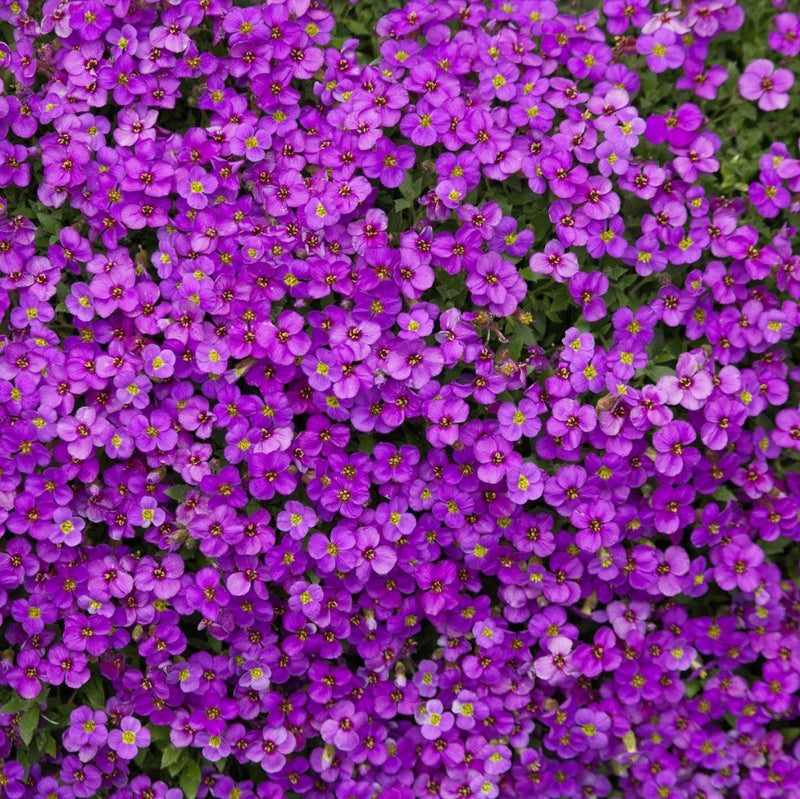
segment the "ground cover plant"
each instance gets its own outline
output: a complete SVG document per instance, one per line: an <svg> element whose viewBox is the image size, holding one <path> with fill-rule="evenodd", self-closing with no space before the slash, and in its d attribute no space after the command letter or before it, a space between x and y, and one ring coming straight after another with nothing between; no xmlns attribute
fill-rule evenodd
<svg viewBox="0 0 800 799"><path fill-rule="evenodd" d="M797 81L800 13L786 2L720 0L555 2L548 0L283 1L245 4L224 0L0 0L0 797L152 799L505 799L524 798L764 799L800 797L799 722L800 363L798 357L800 154Z"/></svg>

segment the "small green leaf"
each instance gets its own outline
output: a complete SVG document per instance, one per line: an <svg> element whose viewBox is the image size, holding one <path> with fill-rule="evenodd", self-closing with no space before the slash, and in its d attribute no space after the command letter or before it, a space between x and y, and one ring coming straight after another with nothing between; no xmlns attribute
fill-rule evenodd
<svg viewBox="0 0 800 799"><path fill-rule="evenodd" d="M11 714L28 709L30 707L34 700L27 700L16 694L13 698L3 705L2 712Z"/></svg>
<svg viewBox="0 0 800 799"><path fill-rule="evenodd" d="M516 360L520 358L523 347L533 345L536 341L535 331L527 325L516 322L509 322L507 326L507 336L509 343L509 353L512 358Z"/></svg>
<svg viewBox="0 0 800 799"><path fill-rule="evenodd" d="M370 35L369 29L356 20L351 18L344 21L344 25L349 31L357 36L366 36Z"/></svg>
<svg viewBox="0 0 800 799"><path fill-rule="evenodd" d="M186 799L196 799L202 776L199 765L193 761L188 761L180 773L179 784L184 793Z"/></svg>
<svg viewBox="0 0 800 799"><path fill-rule="evenodd" d="M102 709L105 705L105 696L101 678L95 675L85 687L84 690L88 704L94 709Z"/></svg>
<svg viewBox="0 0 800 799"><path fill-rule="evenodd" d="M57 744L55 739L53 735L48 733L44 734L43 749L43 753L51 757L56 757L57 753Z"/></svg>
<svg viewBox="0 0 800 799"><path fill-rule="evenodd" d="M164 769L176 763L180 758L184 751L183 749L179 749L170 743L163 751L161 762L161 768Z"/></svg>
<svg viewBox="0 0 800 799"><path fill-rule="evenodd" d="M170 498L180 502L184 499L188 490L188 486L181 484L169 486L165 493Z"/></svg>
<svg viewBox="0 0 800 799"><path fill-rule="evenodd" d="M775 539L777 540L762 543L761 548L769 555L774 555L782 553L791 543L789 539L783 538Z"/></svg>
<svg viewBox="0 0 800 799"><path fill-rule="evenodd" d="M735 502L736 498L734 494L727 488L721 486L716 489L713 495L714 499L720 502L726 503L727 502Z"/></svg>
<svg viewBox="0 0 800 799"><path fill-rule="evenodd" d="M178 776L182 770L188 758L188 755L182 755L177 762L166 768L166 770L170 776L170 777L174 778Z"/></svg>
<svg viewBox="0 0 800 799"><path fill-rule="evenodd" d="M645 369L645 374L653 380L656 381L665 376L674 374L674 370L672 367L660 366L650 366Z"/></svg>
<svg viewBox="0 0 800 799"><path fill-rule="evenodd" d="M411 172L407 172L404 179L399 187L399 191L402 197L406 199L411 204L417 199L418 193L415 189Z"/></svg>
<svg viewBox="0 0 800 799"><path fill-rule="evenodd" d="M40 712L38 706L34 705L28 709L24 715L20 718L19 725L20 736L26 746L29 746L38 727Z"/></svg>

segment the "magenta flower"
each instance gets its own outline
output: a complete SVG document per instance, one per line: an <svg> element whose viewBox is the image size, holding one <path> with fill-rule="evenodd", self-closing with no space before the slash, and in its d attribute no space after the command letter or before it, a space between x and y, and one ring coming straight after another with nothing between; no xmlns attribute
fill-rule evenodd
<svg viewBox="0 0 800 799"><path fill-rule="evenodd" d="M737 0L473 3L402 1L397 9L302 0L105 3L99 0L5 2L0 54L0 614L3 630L0 792L12 799L180 799L183 794L221 799L590 796L780 798L800 781L800 747L790 740L800 669L795 548L800 536L798 369L800 160L796 120L763 120L739 93L724 107L715 101L732 65L759 43L776 54L745 69L740 92L767 109L788 106L800 44L800 18L785 0L773 0L774 13Z"/></svg>
<svg viewBox="0 0 800 799"><path fill-rule="evenodd" d="M745 536L737 535L730 542L721 548L719 561L714 569L714 578L719 586L725 590L730 590L736 587L743 591L752 592L757 588L761 580L761 567L765 558L764 551L756 544L752 542Z"/></svg>
<svg viewBox="0 0 800 799"><path fill-rule="evenodd" d="M94 408L86 406L77 410L74 416L66 417L58 422L57 429L59 437L67 443L67 449L71 456L83 460L89 458L95 447L103 446L111 430L111 426L105 418L99 416Z"/></svg>
<svg viewBox="0 0 800 799"><path fill-rule="evenodd" d="M374 148L365 158L363 164L364 173L369 177L378 179L385 186L389 188L396 188L403 182L406 173L413 165L415 161L414 149L404 145L397 147L389 139L382 137L378 141Z"/></svg>
<svg viewBox="0 0 800 799"><path fill-rule="evenodd" d="M776 429L772 431L771 436L774 443L779 446L785 448L789 448L800 451L800 409L792 408L780 410L775 418L776 424Z"/></svg>
<svg viewBox="0 0 800 799"><path fill-rule="evenodd" d="M638 37L636 41L636 51L646 57L647 66L652 72L661 73L669 69L675 69L683 63L685 56L685 52L675 32L669 28L661 27L653 34L645 34Z"/></svg>
<svg viewBox="0 0 800 799"><path fill-rule="evenodd" d="M791 196L778 172L770 168L761 172L758 182L750 183L748 195L751 201L758 210L760 215L765 218L772 218L778 215L780 211L789 207L791 203Z"/></svg>
<svg viewBox="0 0 800 799"><path fill-rule="evenodd" d="M355 574L363 579L369 575L370 571L380 575L384 575L391 571L397 560L397 556L391 547L382 543L378 531L372 527L360 527L356 532L355 537L354 550L357 555L355 566Z"/></svg>
<svg viewBox="0 0 800 799"><path fill-rule="evenodd" d="M758 106L761 110L770 111L782 109L787 107L789 100L788 90L794 85L794 75L790 70L783 68L776 68L772 62L766 59L756 59L750 63L739 78L739 91L746 100L758 101Z"/></svg>
<svg viewBox="0 0 800 799"><path fill-rule="evenodd" d="M320 733L325 741L343 752L350 752L356 748L360 740L358 730L363 729L363 725L366 720L366 714L361 711L357 711L355 705L349 701L343 701L336 704L330 712L330 716L321 724Z"/></svg>
<svg viewBox="0 0 800 799"><path fill-rule="evenodd" d="M133 760L141 748L145 748L150 744L151 736L149 730L143 726L139 720L132 716L124 716L121 721L119 728L111 730L108 735L108 745L121 758L128 761Z"/></svg>
<svg viewBox="0 0 800 799"><path fill-rule="evenodd" d="M588 274L583 272L577 272L569 280L569 291L574 301L583 308L583 316L588 321L596 321L603 318L606 314L606 306L602 296L608 291L609 285L608 279L602 272L593 272Z"/></svg>
<svg viewBox="0 0 800 799"><path fill-rule="evenodd" d="M490 312L503 316L511 315L525 295L525 283L513 265L496 253L490 253L480 257L473 271L468 275L466 283L475 303L479 305L488 305Z"/></svg>
<svg viewBox="0 0 800 799"><path fill-rule="evenodd" d="M575 540L578 547L585 552L595 552L602 547L610 547L618 541L620 536L619 526L614 521L616 515L612 503L601 501L581 503L573 510L570 516L571 523L577 528Z"/></svg>
<svg viewBox="0 0 800 799"><path fill-rule="evenodd" d="M529 265L533 272L550 275L558 282L565 282L579 271L578 259L572 252L566 252L563 246L558 241L549 241L546 246L543 253L532 254Z"/></svg>
<svg viewBox="0 0 800 799"><path fill-rule="evenodd" d="M445 710L441 701L433 699L426 702L418 711L416 715L416 719L421 726L420 731L423 737L427 740L436 740L449 731L453 726L455 722L455 718L451 712Z"/></svg>
<svg viewBox="0 0 800 799"><path fill-rule="evenodd" d="M562 439L566 448L573 449L578 446L584 434L592 431L597 423L596 415L593 409L587 405L582 406L574 400L565 398L557 401L553 406L552 415L546 423L546 428L549 433Z"/></svg>
<svg viewBox="0 0 800 799"><path fill-rule="evenodd" d="M659 557L660 561L656 569L657 579L657 591L665 596L675 596L681 592L682 582L681 578L689 572L690 561L686 552L681 546L671 546Z"/></svg>
<svg viewBox="0 0 800 799"><path fill-rule="evenodd" d="M44 668L39 654L32 650L25 650L18 655L16 662L16 667L11 668L8 675L9 685L24 699L32 699L39 694L42 686L41 680L44 676Z"/></svg>
<svg viewBox="0 0 800 799"><path fill-rule="evenodd" d="M292 363L295 357L305 355L311 345L309 337L303 330L303 318L298 314L291 311L285 311L278 317L276 324L266 323L257 330L256 339L265 350L269 358L277 364L286 365Z"/></svg>
<svg viewBox="0 0 800 799"><path fill-rule="evenodd" d="M668 423L653 435L653 445L657 453L655 459L656 470L667 476L673 477L680 474L683 470L697 462L699 455L698 449L687 446L696 440L697 434L687 422L680 420L675 420Z"/></svg>

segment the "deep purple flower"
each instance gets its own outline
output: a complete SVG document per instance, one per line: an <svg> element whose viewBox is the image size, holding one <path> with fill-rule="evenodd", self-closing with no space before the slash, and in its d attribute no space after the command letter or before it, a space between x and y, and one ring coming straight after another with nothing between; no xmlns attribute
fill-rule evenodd
<svg viewBox="0 0 800 799"><path fill-rule="evenodd" d="M714 580L725 590L730 590L736 587L743 591L753 592L760 582L760 568L764 561L764 551L745 536L736 536L732 541L721 548L720 559L714 569Z"/></svg>

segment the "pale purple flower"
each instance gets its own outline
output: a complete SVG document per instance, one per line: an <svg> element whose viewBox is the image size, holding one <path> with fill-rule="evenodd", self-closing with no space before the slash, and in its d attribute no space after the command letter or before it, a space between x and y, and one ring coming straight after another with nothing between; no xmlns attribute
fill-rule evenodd
<svg viewBox="0 0 800 799"><path fill-rule="evenodd" d="M739 89L742 96L747 100L758 101L758 107L765 111L772 111L786 108L789 101L789 91L794 83L794 75L789 69L781 68L776 69L773 63L766 59L756 59L749 64L739 79Z"/></svg>

